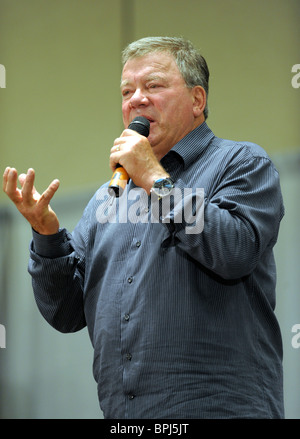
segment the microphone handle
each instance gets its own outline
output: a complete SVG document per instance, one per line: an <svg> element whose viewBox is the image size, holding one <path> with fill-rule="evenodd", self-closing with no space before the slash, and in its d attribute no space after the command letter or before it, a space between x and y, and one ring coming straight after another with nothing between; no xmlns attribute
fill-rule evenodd
<svg viewBox="0 0 300 439"><path fill-rule="evenodd" d="M110 195L114 195L116 197L120 197L122 194L128 182L129 178L129 177L125 169L119 164L117 164L116 167L109 184L108 191Z"/></svg>

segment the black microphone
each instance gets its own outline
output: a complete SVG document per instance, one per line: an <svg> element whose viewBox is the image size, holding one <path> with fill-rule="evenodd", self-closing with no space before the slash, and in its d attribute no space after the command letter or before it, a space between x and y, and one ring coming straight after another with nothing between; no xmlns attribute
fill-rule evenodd
<svg viewBox="0 0 300 439"><path fill-rule="evenodd" d="M123 167L118 163L114 172L111 179L108 189L109 194L117 197L121 196L128 182L129 178L128 174ZM148 137L150 129L150 124L149 120L142 116L138 116L129 124L128 128L137 132L139 134Z"/></svg>

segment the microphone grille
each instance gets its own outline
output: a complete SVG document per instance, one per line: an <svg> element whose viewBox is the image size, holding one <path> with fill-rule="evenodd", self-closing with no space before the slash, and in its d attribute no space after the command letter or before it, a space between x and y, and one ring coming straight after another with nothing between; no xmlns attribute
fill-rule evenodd
<svg viewBox="0 0 300 439"><path fill-rule="evenodd" d="M150 129L150 124L149 120L144 117L140 116L135 117L137 118L132 119L134 120L129 124L128 128L137 132L137 133L146 137L148 137Z"/></svg>

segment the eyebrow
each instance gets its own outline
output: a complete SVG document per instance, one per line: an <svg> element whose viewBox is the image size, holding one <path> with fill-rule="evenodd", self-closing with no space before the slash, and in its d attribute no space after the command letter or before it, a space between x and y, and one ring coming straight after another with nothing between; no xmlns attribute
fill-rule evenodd
<svg viewBox="0 0 300 439"><path fill-rule="evenodd" d="M128 85L130 83L129 80L121 80L120 86L121 88Z"/></svg>
<svg viewBox="0 0 300 439"><path fill-rule="evenodd" d="M166 80L163 76L152 73L149 73L151 74L145 76L145 81L147 82L155 80L160 80L166 81ZM120 88L130 85L131 81L128 79L124 79L126 80L121 80Z"/></svg>

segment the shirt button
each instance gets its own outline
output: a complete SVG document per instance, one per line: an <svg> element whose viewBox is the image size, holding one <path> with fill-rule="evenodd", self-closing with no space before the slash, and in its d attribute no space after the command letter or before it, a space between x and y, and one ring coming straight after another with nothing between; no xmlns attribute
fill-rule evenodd
<svg viewBox="0 0 300 439"><path fill-rule="evenodd" d="M130 319L130 315L129 314L125 314L124 316L124 320L127 321L131 320Z"/></svg>
<svg viewBox="0 0 300 439"><path fill-rule="evenodd" d="M141 241L137 241L136 243L136 247L139 248L141 245Z"/></svg>
<svg viewBox="0 0 300 439"><path fill-rule="evenodd" d="M135 396L133 394L129 394L128 397L129 400L133 400Z"/></svg>
<svg viewBox="0 0 300 439"><path fill-rule="evenodd" d="M129 276L127 280L130 285L133 281L133 277L130 276L130 278Z"/></svg>
<svg viewBox="0 0 300 439"><path fill-rule="evenodd" d="M133 356L129 353L126 354L126 359L129 361L131 361L132 357Z"/></svg>

